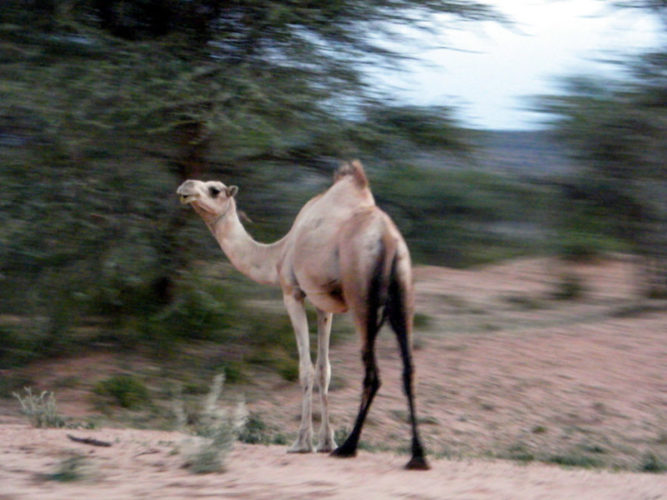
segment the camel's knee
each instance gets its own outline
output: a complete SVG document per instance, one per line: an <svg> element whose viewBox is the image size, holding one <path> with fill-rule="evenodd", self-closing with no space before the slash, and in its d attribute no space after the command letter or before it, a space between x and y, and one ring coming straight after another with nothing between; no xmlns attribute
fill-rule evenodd
<svg viewBox="0 0 667 500"><path fill-rule="evenodd" d="M381 380L379 376L375 373L372 377L366 377L364 380L364 393L371 399L378 391L381 385Z"/></svg>
<svg viewBox="0 0 667 500"><path fill-rule="evenodd" d="M302 388L307 392L312 391L315 375L313 367L311 363L307 362L308 363L300 363L299 368L299 380Z"/></svg>
<svg viewBox="0 0 667 500"><path fill-rule="evenodd" d="M372 401L375 395L378 391L381 385L381 380L378 371L376 369L367 371L363 383L362 400L368 404Z"/></svg>
<svg viewBox="0 0 667 500"><path fill-rule="evenodd" d="M375 356L373 352L363 352L362 357L365 367L365 375L363 383L364 389L371 392L373 394L378 390L381 384L381 380L379 375L379 371L375 360Z"/></svg>

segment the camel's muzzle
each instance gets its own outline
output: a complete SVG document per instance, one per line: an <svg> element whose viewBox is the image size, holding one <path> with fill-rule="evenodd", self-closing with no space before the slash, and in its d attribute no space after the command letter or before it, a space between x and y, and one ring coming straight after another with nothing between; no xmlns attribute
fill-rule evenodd
<svg viewBox="0 0 667 500"><path fill-rule="evenodd" d="M180 193L179 198L181 203L184 204L188 204L195 201L197 199L197 195L181 194Z"/></svg>
<svg viewBox="0 0 667 500"><path fill-rule="evenodd" d="M194 202L198 198L198 194L195 189L193 193L191 185L193 181L187 181L178 188L176 192L179 197L181 204L188 204Z"/></svg>

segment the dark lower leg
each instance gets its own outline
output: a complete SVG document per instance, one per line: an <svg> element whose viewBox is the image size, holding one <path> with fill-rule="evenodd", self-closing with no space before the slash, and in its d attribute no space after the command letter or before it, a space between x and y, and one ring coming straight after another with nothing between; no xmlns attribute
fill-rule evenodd
<svg viewBox="0 0 667 500"><path fill-rule="evenodd" d="M418 433L416 413L413 390L413 373L414 371L407 336L398 334L398 339L404 366L403 375L403 381L404 389L408 402L410 422L412 431L412 441L411 446L412 458L405 467L409 469L428 469L429 467L424 457L424 450Z"/></svg>
<svg viewBox="0 0 667 500"><path fill-rule="evenodd" d="M379 375L374 354L372 350L367 350L362 357L366 370L363 386L362 398L360 408L353 429L348 437L342 445L332 452L332 456L347 457L355 455L359 439L368 410L376 393L380 386L380 382Z"/></svg>

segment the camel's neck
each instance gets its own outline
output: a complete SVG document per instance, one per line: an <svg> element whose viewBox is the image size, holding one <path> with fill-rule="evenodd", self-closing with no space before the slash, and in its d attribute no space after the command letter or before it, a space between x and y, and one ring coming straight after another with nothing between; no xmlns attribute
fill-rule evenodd
<svg viewBox="0 0 667 500"><path fill-rule="evenodd" d="M234 201L224 215L212 221L206 221L207 225L220 246L231 262L239 271L251 279L262 284L279 285L277 266L282 250L282 240L272 244L263 244L256 241L248 234L238 217Z"/></svg>

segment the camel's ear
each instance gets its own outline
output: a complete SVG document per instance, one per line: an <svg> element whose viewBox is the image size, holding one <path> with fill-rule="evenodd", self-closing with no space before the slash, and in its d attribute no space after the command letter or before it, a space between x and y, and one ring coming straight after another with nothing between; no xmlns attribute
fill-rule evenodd
<svg viewBox="0 0 667 500"><path fill-rule="evenodd" d="M238 190L238 186L232 185L233 186L228 186L226 189L226 193L229 198L233 197L237 194Z"/></svg>

